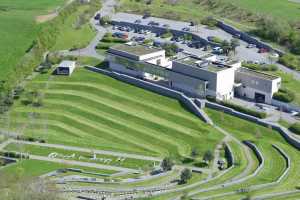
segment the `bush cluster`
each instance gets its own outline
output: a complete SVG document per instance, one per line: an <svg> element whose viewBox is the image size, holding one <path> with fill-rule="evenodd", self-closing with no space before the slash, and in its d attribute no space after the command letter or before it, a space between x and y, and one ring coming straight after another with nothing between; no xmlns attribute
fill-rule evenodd
<svg viewBox="0 0 300 200"><path fill-rule="evenodd" d="M292 102L295 98L295 94L291 91L287 89L280 89L278 92L273 95L273 99L284 102L288 103Z"/></svg>
<svg viewBox="0 0 300 200"><path fill-rule="evenodd" d="M298 122L299 123L295 123L288 129L291 131L295 133L296 134L300 135L300 123Z"/></svg>
<svg viewBox="0 0 300 200"><path fill-rule="evenodd" d="M263 119L267 117L267 113L263 112L259 112L248 108L242 107L242 106L227 102L222 101L221 104L227 107L229 107L237 111L253 116L258 118Z"/></svg>
<svg viewBox="0 0 300 200"><path fill-rule="evenodd" d="M280 63L292 69L297 70L299 71L300 69L300 58L291 54L285 54L284 56L280 57L279 62Z"/></svg>
<svg viewBox="0 0 300 200"><path fill-rule="evenodd" d="M24 154L10 151L6 151L4 152L0 152L0 155L6 157L20 159L20 158L23 159L29 159L29 156Z"/></svg>
<svg viewBox="0 0 300 200"><path fill-rule="evenodd" d="M32 137L25 136L21 135L23 136L17 136L16 139L19 140L27 141L32 142L46 143L46 140L42 139L39 139Z"/></svg>

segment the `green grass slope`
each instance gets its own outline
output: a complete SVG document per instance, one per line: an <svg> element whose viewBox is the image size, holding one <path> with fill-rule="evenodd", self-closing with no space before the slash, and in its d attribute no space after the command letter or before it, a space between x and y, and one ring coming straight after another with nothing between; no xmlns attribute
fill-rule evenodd
<svg viewBox="0 0 300 200"><path fill-rule="evenodd" d="M43 107L38 107L26 106L20 101L12 108L10 126L13 130L24 132L25 134L46 139L50 143L59 143L71 145L140 153L147 155L157 155L161 156L170 155L176 158L185 155L189 155L193 147L198 148L201 153L209 149L214 149L216 144L223 138L222 134L207 125L191 113L184 109L178 101L152 93L136 87L126 84L103 75L91 72L81 68L76 70L71 77L56 76L52 76L46 85L49 75L40 75L28 85L27 91L37 88L44 93ZM44 87L48 84L48 89Z"/></svg>
<svg viewBox="0 0 300 200"><path fill-rule="evenodd" d="M41 15L46 14L50 12L59 6L63 5L66 0L32 0L28 1L22 0L0 0L0 42L0 78L5 77L10 67L16 65L21 58L25 53L32 43L36 36L37 32L40 27L35 21L35 17Z"/></svg>

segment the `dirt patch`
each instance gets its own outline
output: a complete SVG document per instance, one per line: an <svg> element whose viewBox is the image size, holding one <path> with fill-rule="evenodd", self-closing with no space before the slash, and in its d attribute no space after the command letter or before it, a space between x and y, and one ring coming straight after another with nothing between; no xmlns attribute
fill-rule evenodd
<svg viewBox="0 0 300 200"><path fill-rule="evenodd" d="M36 19L35 19L37 23L43 23L51 20L57 16L58 14L58 12L55 12L45 15L36 16Z"/></svg>

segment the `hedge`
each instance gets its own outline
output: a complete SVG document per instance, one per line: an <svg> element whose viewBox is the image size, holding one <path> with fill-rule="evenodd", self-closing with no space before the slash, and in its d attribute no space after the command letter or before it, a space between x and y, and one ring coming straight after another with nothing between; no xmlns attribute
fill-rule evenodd
<svg viewBox="0 0 300 200"><path fill-rule="evenodd" d="M298 135L300 135L300 123L298 122L296 123L294 123L289 129L290 131Z"/></svg>
<svg viewBox="0 0 300 200"><path fill-rule="evenodd" d="M253 70L264 71L277 71L278 69L279 68L275 65L273 64L269 64L261 65L263 64L248 63L244 62L243 61L242 66Z"/></svg>
<svg viewBox="0 0 300 200"><path fill-rule="evenodd" d="M273 99L284 102L288 103L292 102L295 98L295 94L291 91L286 89L280 89L278 92L273 95Z"/></svg>
<svg viewBox="0 0 300 200"><path fill-rule="evenodd" d="M21 153L14 152L8 151L4 151L6 152L0 152L0 155L6 157L10 158L14 158L18 159L20 158L25 159L29 159L29 156Z"/></svg>
<svg viewBox="0 0 300 200"><path fill-rule="evenodd" d="M234 104L227 102L219 102L224 106L229 107L237 111L253 116L258 118L263 119L267 117L267 113L263 112L259 112L248 108L243 107L239 105Z"/></svg>
<svg viewBox="0 0 300 200"><path fill-rule="evenodd" d="M291 54L285 54L285 55L279 58L279 63L280 63L292 69L296 70L300 70L300 58Z"/></svg>

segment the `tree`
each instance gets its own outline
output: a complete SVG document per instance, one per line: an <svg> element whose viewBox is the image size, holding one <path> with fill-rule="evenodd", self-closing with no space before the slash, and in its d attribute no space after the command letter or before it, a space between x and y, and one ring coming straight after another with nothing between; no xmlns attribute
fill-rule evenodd
<svg viewBox="0 0 300 200"><path fill-rule="evenodd" d="M182 184L187 183L187 181L191 179L192 177L192 173L190 169L185 168L181 173L180 177L180 181Z"/></svg>
<svg viewBox="0 0 300 200"><path fill-rule="evenodd" d="M231 44L226 40L224 40L221 44L221 46L223 50L223 52L226 54L224 55L228 55L231 50Z"/></svg>
<svg viewBox="0 0 300 200"><path fill-rule="evenodd" d="M209 162L213 160L214 159L214 155L213 155L212 151L208 150L209 151L206 151L203 157L203 160Z"/></svg>
<svg viewBox="0 0 300 200"><path fill-rule="evenodd" d="M109 24L110 24L111 20L109 16L104 16L100 18L99 21L99 22L101 26L105 26Z"/></svg>
<svg viewBox="0 0 300 200"><path fill-rule="evenodd" d="M163 171L168 171L172 170L172 168L174 165L173 161L168 157L164 158L161 164L161 169L162 167Z"/></svg>
<svg viewBox="0 0 300 200"><path fill-rule="evenodd" d="M199 151L195 146L193 149L192 147L191 156L195 158L196 157L199 155Z"/></svg>
<svg viewBox="0 0 300 200"><path fill-rule="evenodd" d="M240 43L238 39L234 38L233 39L232 38L230 42L231 50L235 53L236 53L236 49L239 45L240 47Z"/></svg>

